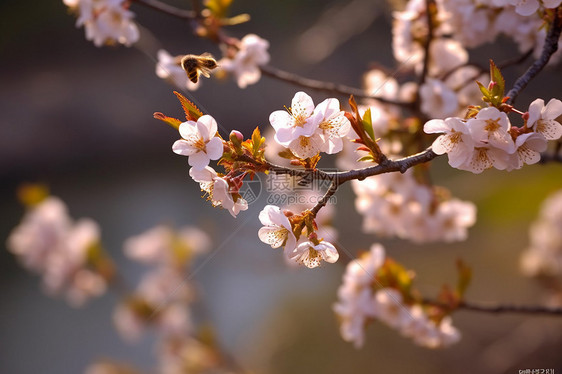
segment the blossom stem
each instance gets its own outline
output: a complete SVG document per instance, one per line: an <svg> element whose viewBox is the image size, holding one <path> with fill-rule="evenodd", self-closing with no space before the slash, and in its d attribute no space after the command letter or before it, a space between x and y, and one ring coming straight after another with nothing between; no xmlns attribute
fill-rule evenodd
<svg viewBox="0 0 562 374"><path fill-rule="evenodd" d="M507 103L512 105L518 95L527 85L546 65L550 59L550 58L558 49L558 43L562 29L562 20L557 11L556 11L545 40L544 46L540 56L527 70L524 74L517 79L512 89L507 94L508 98Z"/></svg>

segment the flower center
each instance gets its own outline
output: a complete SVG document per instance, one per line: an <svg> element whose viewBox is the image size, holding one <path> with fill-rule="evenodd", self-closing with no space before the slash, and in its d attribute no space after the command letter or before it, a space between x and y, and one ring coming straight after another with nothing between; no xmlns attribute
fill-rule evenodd
<svg viewBox="0 0 562 374"><path fill-rule="evenodd" d="M487 124L484 128L486 131L491 132L496 132L499 128L500 130L501 126L499 123L500 118L495 119L497 120L489 119L485 120L486 124Z"/></svg>

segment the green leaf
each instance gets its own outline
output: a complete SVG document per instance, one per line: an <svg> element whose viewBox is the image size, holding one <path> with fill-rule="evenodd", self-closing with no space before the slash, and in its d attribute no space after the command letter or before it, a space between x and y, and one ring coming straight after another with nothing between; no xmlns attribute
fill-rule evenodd
<svg viewBox="0 0 562 374"><path fill-rule="evenodd" d="M372 120L370 108L368 108L365 112L362 119L362 123L363 127L372 140L375 140L375 136L372 124Z"/></svg>
<svg viewBox="0 0 562 374"><path fill-rule="evenodd" d="M479 88L485 99L486 99L490 100L491 98L491 94L489 90L481 83L481 82L477 81L476 82ZM486 101L488 100L484 100Z"/></svg>
<svg viewBox="0 0 562 374"><path fill-rule="evenodd" d="M358 159L357 162L373 162L374 160L373 156L371 155L368 155L364 156Z"/></svg>
<svg viewBox="0 0 562 374"><path fill-rule="evenodd" d="M491 81L495 83L492 90L492 95L500 100L500 104L503 98L505 90L505 80L499 68L495 64L492 59L490 61L490 71Z"/></svg>
<svg viewBox="0 0 562 374"><path fill-rule="evenodd" d="M458 281L457 282L456 292L460 300L461 299L469 285L471 281L472 277L472 271L470 267L460 259L457 262Z"/></svg>

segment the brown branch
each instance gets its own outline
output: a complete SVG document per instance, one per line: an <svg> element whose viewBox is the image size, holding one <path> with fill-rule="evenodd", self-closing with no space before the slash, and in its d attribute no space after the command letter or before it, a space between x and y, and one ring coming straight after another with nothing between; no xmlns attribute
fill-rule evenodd
<svg viewBox="0 0 562 374"><path fill-rule="evenodd" d="M339 184L337 180L333 180L329 188L326 192L318 202L311 210L312 213L315 217L321 209L327 204L329 200L336 192L339 186Z"/></svg>
<svg viewBox="0 0 562 374"><path fill-rule="evenodd" d="M491 305L481 304L469 302L461 302L457 308L472 311L479 312L496 314L509 313L526 314L555 315L562 315L562 308L557 308L541 306L512 305Z"/></svg>
<svg viewBox="0 0 562 374"><path fill-rule="evenodd" d="M518 95L527 85L546 65L552 56L558 49L558 43L562 29L562 23L558 11L555 11L554 16L547 35L545 41L541 55L527 70L522 76L517 79L512 89L506 94L509 98L507 101L508 104L513 104Z"/></svg>
<svg viewBox="0 0 562 374"><path fill-rule="evenodd" d="M420 76L418 86L421 87L425 82L426 78L428 74L430 58L430 46L433 36L434 25L433 24L433 13L436 9L436 5L435 0L425 0L426 10L426 17L428 32L427 37L423 45L424 53L423 67L422 72Z"/></svg>
<svg viewBox="0 0 562 374"><path fill-rule="evenodd" d="M140 4L147 7L158 11L168 15L174 16L174 17L186 20L194 20L196 17L196 13L192 11L186 10L181 9L167 4L157 0L129 0L132 2Z"/></svg>
<svg viewBox="0 0 562 374"><path fill-rule="evenodd" d="M325 172L321 170L315 170L293 169L273 164L269 162L261 163L246 155L235 156L235 160L263 167L267 170L274 173L307 178L313 178L321 180L332 180L336 184L335 188L348 181L356 179L363 180L371 176L397 171L403 173L413 166L427 162L432 160L438 156L430 147L422 152L396 160L387 159L378 165L361 169L355 169L343 172Z"/></svg>
<svg viewBox="0 0 562 374"><path fill-rule="evenodd" d="M338 184L342 184L347 181L356 179L359 180L363 180L368 177L385 173L398 171L402 173L406 172L410 167L430 161L438 156L430 147L422 152L397 160L387 160L378 165L362 169L351 170L346 172L330 173L326 174L331 175L337 180Z"/></svg>
<svg viewBox="0 0 562 374"><path fill-rule="evenodd" d="M307 78L267 65L264 65L259 67L263 75L276 79L299 86L325 92L342 95L343 96L354 96L363 99L374 99L379 101L382 103L406 107L410 107L415 103L409 102L391 100L378 96L370 95L366 92L364 90L340 84Z"/></svg>

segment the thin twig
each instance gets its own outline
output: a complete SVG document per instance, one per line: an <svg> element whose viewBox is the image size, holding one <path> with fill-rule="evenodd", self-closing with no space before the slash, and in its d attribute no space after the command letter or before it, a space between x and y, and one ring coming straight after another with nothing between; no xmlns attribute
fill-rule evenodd
<svg viewBox="0 0 562 374"><path fill-rule="evenodd" d="M192 20L196 18L196 13L192 11L186 10L181 9L156 0L129 0L131 1L161 12L181 19L188 20Z"/></svg>
<svg viewBox="0 0 562 374"><path fill-rule="evenodd" d="M550 24L550 28L546 37L542 52L540 56L528 69L525 74L518 78L513 87L507 94L509 98L507 101L508 105L513 103L519 94L527 85L546 65L550 59L550 57L558 50L558 43L562 29L562 23L557 11L556 10L552 23Z"/></svg>
<svg viewBox="0 0 562 374"><path fill-rule="evenodd" d="M436 5L434 0L425 0L426 10L426 19L428 31L426 39L423 46L424 53L423 66L422 72L419 78L418 86L421 87L425 82L429 69L429 64L431 55L430 52L430 46L433 36L433 20L432 15Z"/></svg>
<svg viewBox="0 0 562 374"><path fill-rule="evenodd" d="M491 305L481 304L469 302L461 302L458 306L459 309L470 310L470 311L499 314L504 313L531 314L562 315L562 308L557 308L541 306L510 305Z"/></svg>
<svg viewBox="0 0 562 374"><path fill-rule="evenodd" d="M310 88L315 90L338 94L348 97L352 95L358 98L365 99L374 99L380 101L381 103L407 107L411 107L414 103L402 101L391 100L378 96L370 95L366 92L364 90L340 84L306 78L268 65L264 65L259 68L264 75L302 87Z"/></svg>

